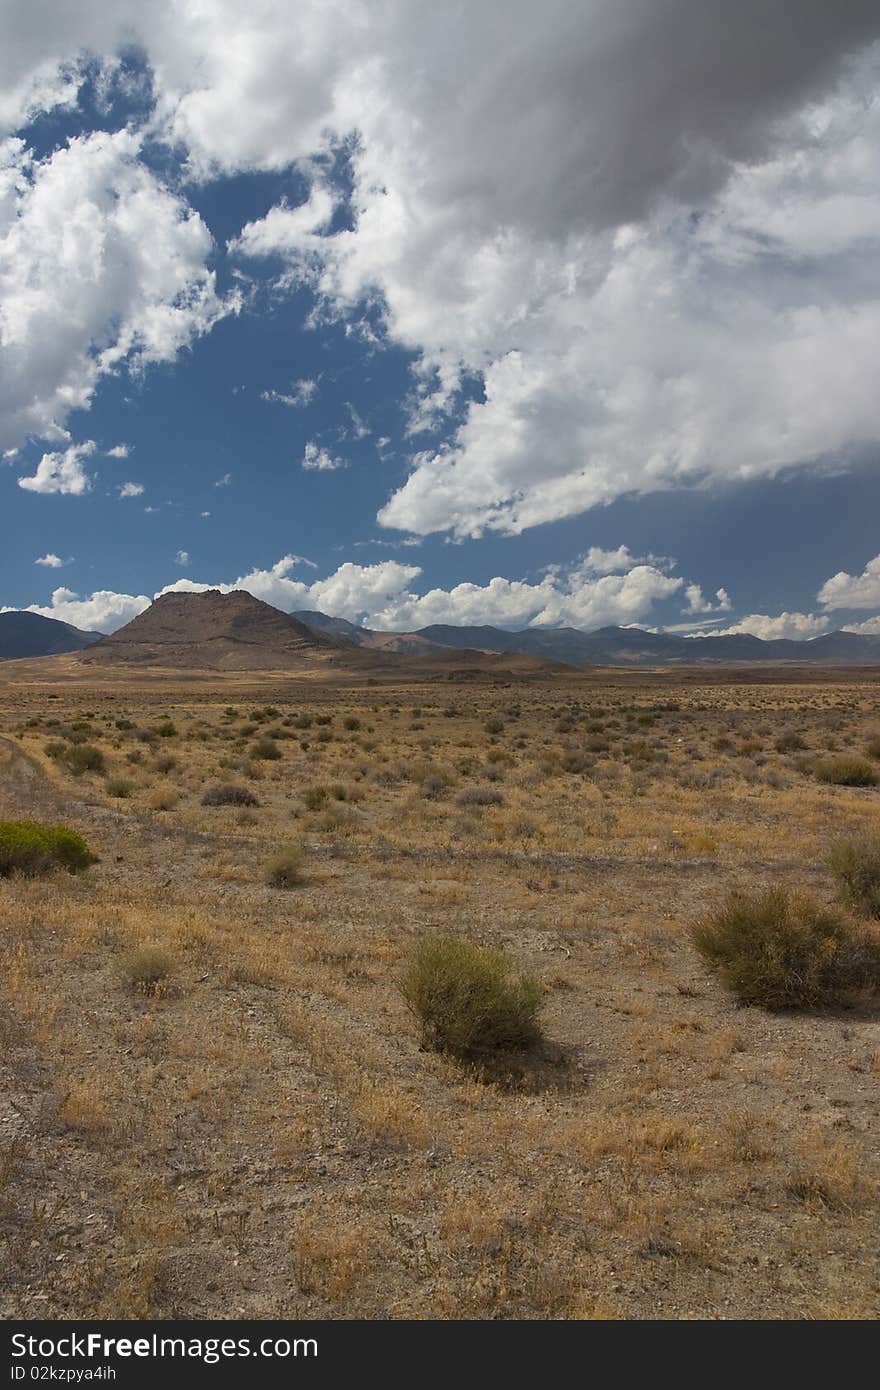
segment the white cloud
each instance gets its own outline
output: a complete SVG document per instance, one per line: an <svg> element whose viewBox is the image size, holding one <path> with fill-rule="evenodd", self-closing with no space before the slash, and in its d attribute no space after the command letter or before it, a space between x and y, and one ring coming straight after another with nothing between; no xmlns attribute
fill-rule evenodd
<svg viewBox="0 0 880 1390"><path fill-rule="evenodd" d="M29 436L57 438L72 410L88 408L99 379L125 366L135 369L154 362L167 362L237 304L234 299L223 303L216 294L214 274L204 264L213 246L206 226L181 198L167 190L139 160L140 139L127 131L84 135L38 161L16 139L0 145L0 335L3 341L4 369L0 384L0 447L16 446Z"/></svg>
<svg viewBox="0 0 880 1390"><path fill-rule="evenodd" d="M789 612L785 611L776 616L753 614L746 616L733 625L724 629L713 631L704 635L719 636L747 633L766 640L782 638L791 639L809 639L829 630L831 625L828 618L799 612Z"/></svg>
<svg viewBox="0 0 880 1390"><path fill-rule="evenodd" d="M70 101L79 81L78 53L113 54L125 41L144 47L158 96L151 129L187 151L191 176L296 166L312 180L306 203L277 207L242 231L242 255L282 257L288 281L312 284L322 313L341 315L351 330L366 321L419 355L412 428L436 425L455 402L463 372L484 374L485 399L471 403L459 428L415 457L412 475L379 515L385 525L417 534L515 532L631 493L775 473L878 440L880 413L873 364L880 323L876 289L880 107L869 102L866 69L843 64L880 31L876 0L782 2L702 0L696 21L693 0L552 0L539 10L526 0L494 0L441 12L428 0L303 0L299 3L177 0L74 0L63 6L37 0L13 7L0 52L1 114L14 126L26 112ZM102 301L84 320L62 303L59 321L77 328L36 395L19 390L14 424L26 433L28 412L51 422L92 391L88 346L116 319L116 290L123 324L144 321L140 300L129 313L124 283L105 295L78 288L73 308ZM324 179L328 153L348 140L353 196L344 218L331 222L341 196ZM175 247L185 283L204 293L205 254L190 217L186 249ZM151 211L132 246L150 249L156 182L139 165ZM76 220L61 206L41 229L53 247ZM202 332L212 306L185 333ZM41 330L39 356L52 355Z"/></svg>
<svg viewBox="0 0 880 1390"><path fill-rule="evenodd" d="M732 606L728 593L724 588L719 588L715 595L715 602L704 596L701 586L694 583L688 585L683 592L687 607L681 611L695 615L729 612Z"/></svg>
<svg viewBox="0 0 880 1390"><path fill-rule="evenodd" d="M462 583L447 589L437 587L419 594L420 566L389 560L366 566L346 561L328 576L307 581L294 577L297 566L316 567L310 559L289 554L268 569L256 569L229 581L208 583L181 577L159 592L202 592L211 587L226 592L240 588L285 611L316 609L382 630L405 630L437 623L465 625L495 624L509 628L569 625L590 629L609 624L640 625L656 606L678 594L686 582L649 563L637 563L623 573L598 575L585 560L568 570L546 575L535 583L496 576L486 584ZM58 589L49 608L33 605L32 610L84 626L111 631L148 606L146 597L100 591L85 600L66 589Z"/></svg>
<svg viewBox="0 0 880 1390"><path fill-rule="evenodd" d="M59 568L63 566L65 562L60 557L50 551L45 555L34 560L34 565L50 568Z"/></svg>
<svg viewBox="0 0 880 1390"><path fill-rule="evenodd" d="M260 392L261 399L268 402L281 404L289 407L300 408L310 403L317 393L318 383L315 379L301 378L292 383L289 393L280 392L273 389Z"/></svg>
<svg viewBox="0 0 880 1390"><path fill-rule="evenodd" d="M130 481L123 484L119 491L120 498L128 498L137 497L143 495L144 489L143 485Z"/></svg>
<svg viewBox="0 0 880 1390"><path fill-rule="evenodd" d="M226 487L232 484L232 474L228 472L213 482L215 487Z"/></svg>
<svg viewBox="0 0 880 1390"><path fill-rule="evenodd" d="M203 520L211 517L211 512L208 510L204 510L200 512L200 516Z"/></svg>
<svg viewBox="0 0 880 1390"><path fill-rule="evenodd" d="M860 575L853 575L843 571L839 572L827 580L822 586L817 596L820 604L827 609L860 609L880 607L880 554L868 562Z"/></svg>
<svg viewBox="0 0 880 1390"><path fill-rule="evenodd" d="M105 452L107 457L121 460L129 457L131 446L125 443L120 443Z"/></svg>
<svg viewBox="0 0 880 1390"><path fill-rule="evenodd" d="M42 494L53 494L82 495L91 489L92 481L83 466L83 460L96 452L95 442L90 440L78 445L72 444L65 451L45 453L41 458L34 475L18 478L18 486L25 490Z"/></svg>
<svg viewBox="0 0 880 1390"><path fill-rule="evenodd" d="M110 632L125 624L149 606L151 600L145 595L136 596L104 590L98 590L85 599L67 588L59 588L54 591L50 605L30 605L26 610L69 623L81 629L93 631ZM12 611L6 607L0 611Z"/></svg>
<svg viewBox="0 0 880 1390"><path fill-rule="evenodd" d="M858 623L849 623L845 624L842 630L867 635L880 635L880 615L879 615Z"/></svg>
<svg viewBox="0 0 880 1390"><path fill-rule="evenodd" d="M337 457L331 456L326 448L320 447L312 440L306 444L301 464L302 468L306 470L333 471L346 467L344 461Z"/></svg>
<svg viewBox="0 0 880 1390"><path fill-rule="evenodd" d="M184 549L179 549L176 554L174 563L181 567L187 567L190 563L190 554Z"/></svg>
<svg viewBox="0 0 880 1390"><path fill-rule="evenodd" d="M439 587L419 595L412 586L422 573L420 567L391 560L364 566L346 561L330 576L307 583L290 576L301 558L286 555L269 570L256 570L225 584L209 585L183 580L169 586L172 591L201 591L209 587L242 588L284 610L316 609L384 630L406 629L436 623L548 627L564 624L587 627L637 622L656 605L679 591L685 581L665 574L652 565L637 565L624 574L597 576L583 563L564 574L548 575L537 584L497 577L485 585L462 583L448 590Z"/></svg>

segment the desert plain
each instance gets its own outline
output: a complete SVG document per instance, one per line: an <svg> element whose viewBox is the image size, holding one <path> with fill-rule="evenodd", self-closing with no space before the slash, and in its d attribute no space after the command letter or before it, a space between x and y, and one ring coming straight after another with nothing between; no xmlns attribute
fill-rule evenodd
<svg viewBox="0 0 880 1390"><path fill-rule="evenodd" d="M880 733L880 674L863 672L437 670L420 674L122 671L89 668L65 657L0 666L0 816L62 823L83 835L99 860L83 874L0 880L0 1313L16 1318L866 1319L880 1314L878 1231L880 1015L869 1007L776 1013L739 1004L693 949L691 926L733 890L782 885L834 902L827 847L835 838L878 828L880 788L826 784L815 775L817 758L870 755ZM427 933L498 946L543 983L543 1044L487 1070L426 1050L398 986L408 950ZM231 785L246 793L240 804L204 804L206 792Z"/></svg>

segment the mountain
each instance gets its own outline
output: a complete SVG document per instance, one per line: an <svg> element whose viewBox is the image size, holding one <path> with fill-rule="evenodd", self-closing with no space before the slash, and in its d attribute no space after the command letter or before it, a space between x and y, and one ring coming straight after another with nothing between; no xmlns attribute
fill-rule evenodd
<svg viewBox="0 0 880 1390"><path fill-rule="evenodd" d="M327 659L354 646L310 627L244 591L223 592L210 590L200 593L168 593L160 596L141 614L109 637L104 637L84 654L82 659L89 663L239 670L297 668L315 659Z"/></svg>
<svg viewBox="0 0 880 1390"><path fill-rule="evenodd" d="M101 633L80 630L66 623L27 611L0 612L0 660L46 656L79 651L99 641Z"/></svg>
<svg viewBox="0 0 880 1390"><path fill-rule="evenodd" d="M510 632L491 627L463 627L432 625L418 630L417 635L436 643L461 649L476 648L485 651L528 654L580 667L599 665L623 666L802 662L829 665L880 665L880 635L875 636L838 631L807 640L765 640L749 634L688 637L611 625L589 633L571 628Z"/></svg>
<svg viewBox="0 0 880 1390"><path fill-rule="evenodd" d="M296 611L292 616L316 631L325 633L374 651L413 656L430 656L438 651L456 645L452 643L439 644L415 633L382 632L358 626L344 619L334 617L315 610Z"/></svg>

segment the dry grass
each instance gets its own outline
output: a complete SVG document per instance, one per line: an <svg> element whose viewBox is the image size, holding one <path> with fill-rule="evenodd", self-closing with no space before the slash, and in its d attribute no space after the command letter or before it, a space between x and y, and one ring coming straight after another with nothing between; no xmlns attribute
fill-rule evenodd
<svg viewBox="0 0 880 1390"><path fill-rule="evenodd" d="M878 685L851 680L738 684L714 677L585 674L546 684L438 681L411 688L252 677L84 676L62 661L29 675L0 670L0 815L79 829L101 860L82 875L4 879L0 901L0 1253L6 1270L0 1308L7 1317L870 1318L880 1313L876 1258L879 1021L875 1011L818 1016L738 1008L692 950L689 927L731 891L781 887L832 904L827 834L856 841L875 826L880 790L818 781L816 758L861 756L878 729ZM426 1050L397 987L414 941L438 935L498 950L544 984L545 1052L531 1064L490 1072ZM266 882L273 854L302 845L308 870L288 893ZM46 753L48 744L97 749L101 772ZM242 787L248 796L203 806L207 789ZM108 796L107 782L130 781L129 797ZM281 756L253 758L267 740Z"/></svg>

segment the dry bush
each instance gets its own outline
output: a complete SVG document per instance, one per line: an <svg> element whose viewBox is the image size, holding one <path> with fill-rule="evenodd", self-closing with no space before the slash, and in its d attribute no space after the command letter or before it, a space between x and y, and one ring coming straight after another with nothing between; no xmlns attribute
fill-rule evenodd
<svg viewBox="0 0 880 1390"><path fill-rule="evenodd" d="M880 775L870 762L863 758L851 755L823 758L815 765L815 774L818 780L833 785L863 787L875 786L880 780Z"/></svg>
<svg viewBox="0 0 880 1390"><path fill-rule="evenodd" d="M146 994L157 994L162 992L174 970L174 959L162 946L148 943L132 949L123 956L121 965L124 977L132 988Z"/></svg>
<svg viewBox="0 0 880 1390"><path fill-rule="evenodd" d="M258 799L248 788L234 784L222 784L207 789L202 798L202 805L209 806L223 806L227 805L251 807L260 805Z"/></svg>
<svg viewBox="0 0 880 1390"><path fill-rule="evenodd" d="M822 906L806 896L777 887L752 894L735 893L717 910L706 915L693 929L692 938L702 956L743 1003L774 1009L821 1007L850 1002L860 994L880 988L880 933L831 908Z"/></svg>
<svg viewBox="0 0 880 1390"><path fill-rule="evenodd" d="M404 999L421 1026L423 1045L465 1060L474 1059L492 1050L526 1048L541 1039L538 1016L543 996L542 984L532 976L516 973L504 952L449 938L431 936L420 939L412 949L400 987Z"/></svg>
<svg viewBox="0 0 880 1390"><path fill-rule="evenodd" d="M105 789L108 795L114 798L121 799L128 799L131 795L133 788L133 783L128 779L121 777L114 777L108 779L105 785Z"/></svg>
<svg viewBox="0 0 880 1390"><path fill-rule="evenodd" d="M0 877L16 874L32 877L46 873L57 867L62 867L71 873L79 872L98 860L81 836L65 827L44 825L31 820L0 822Z"/></svg>
<svg viewBox="0 0 880 1390"><path fill-rule="evenodd" d="M278 850L269 862L266 871L266 881L270 887L281 889L289 889L302 884L304 880L303 865L303 848L297 844L288 844Z"/></svg>
<svg viewBox="0 0 880 1390"><path fill-rule="evenodd" d="M831 846L828 857L829 865L837 881L841 896L846 904L858 911L875 918L880 918L880 836L865 834L858 837L841 840Z"/></svg>
<svg viewBox="0 0 880 1390"><path fill-rule="evenodd" d="M504 796L499 790L488 787L468 787L459 792L455 799L455 804L460 807L469 807L474 806L481 807L504 804Z"/></svg>

